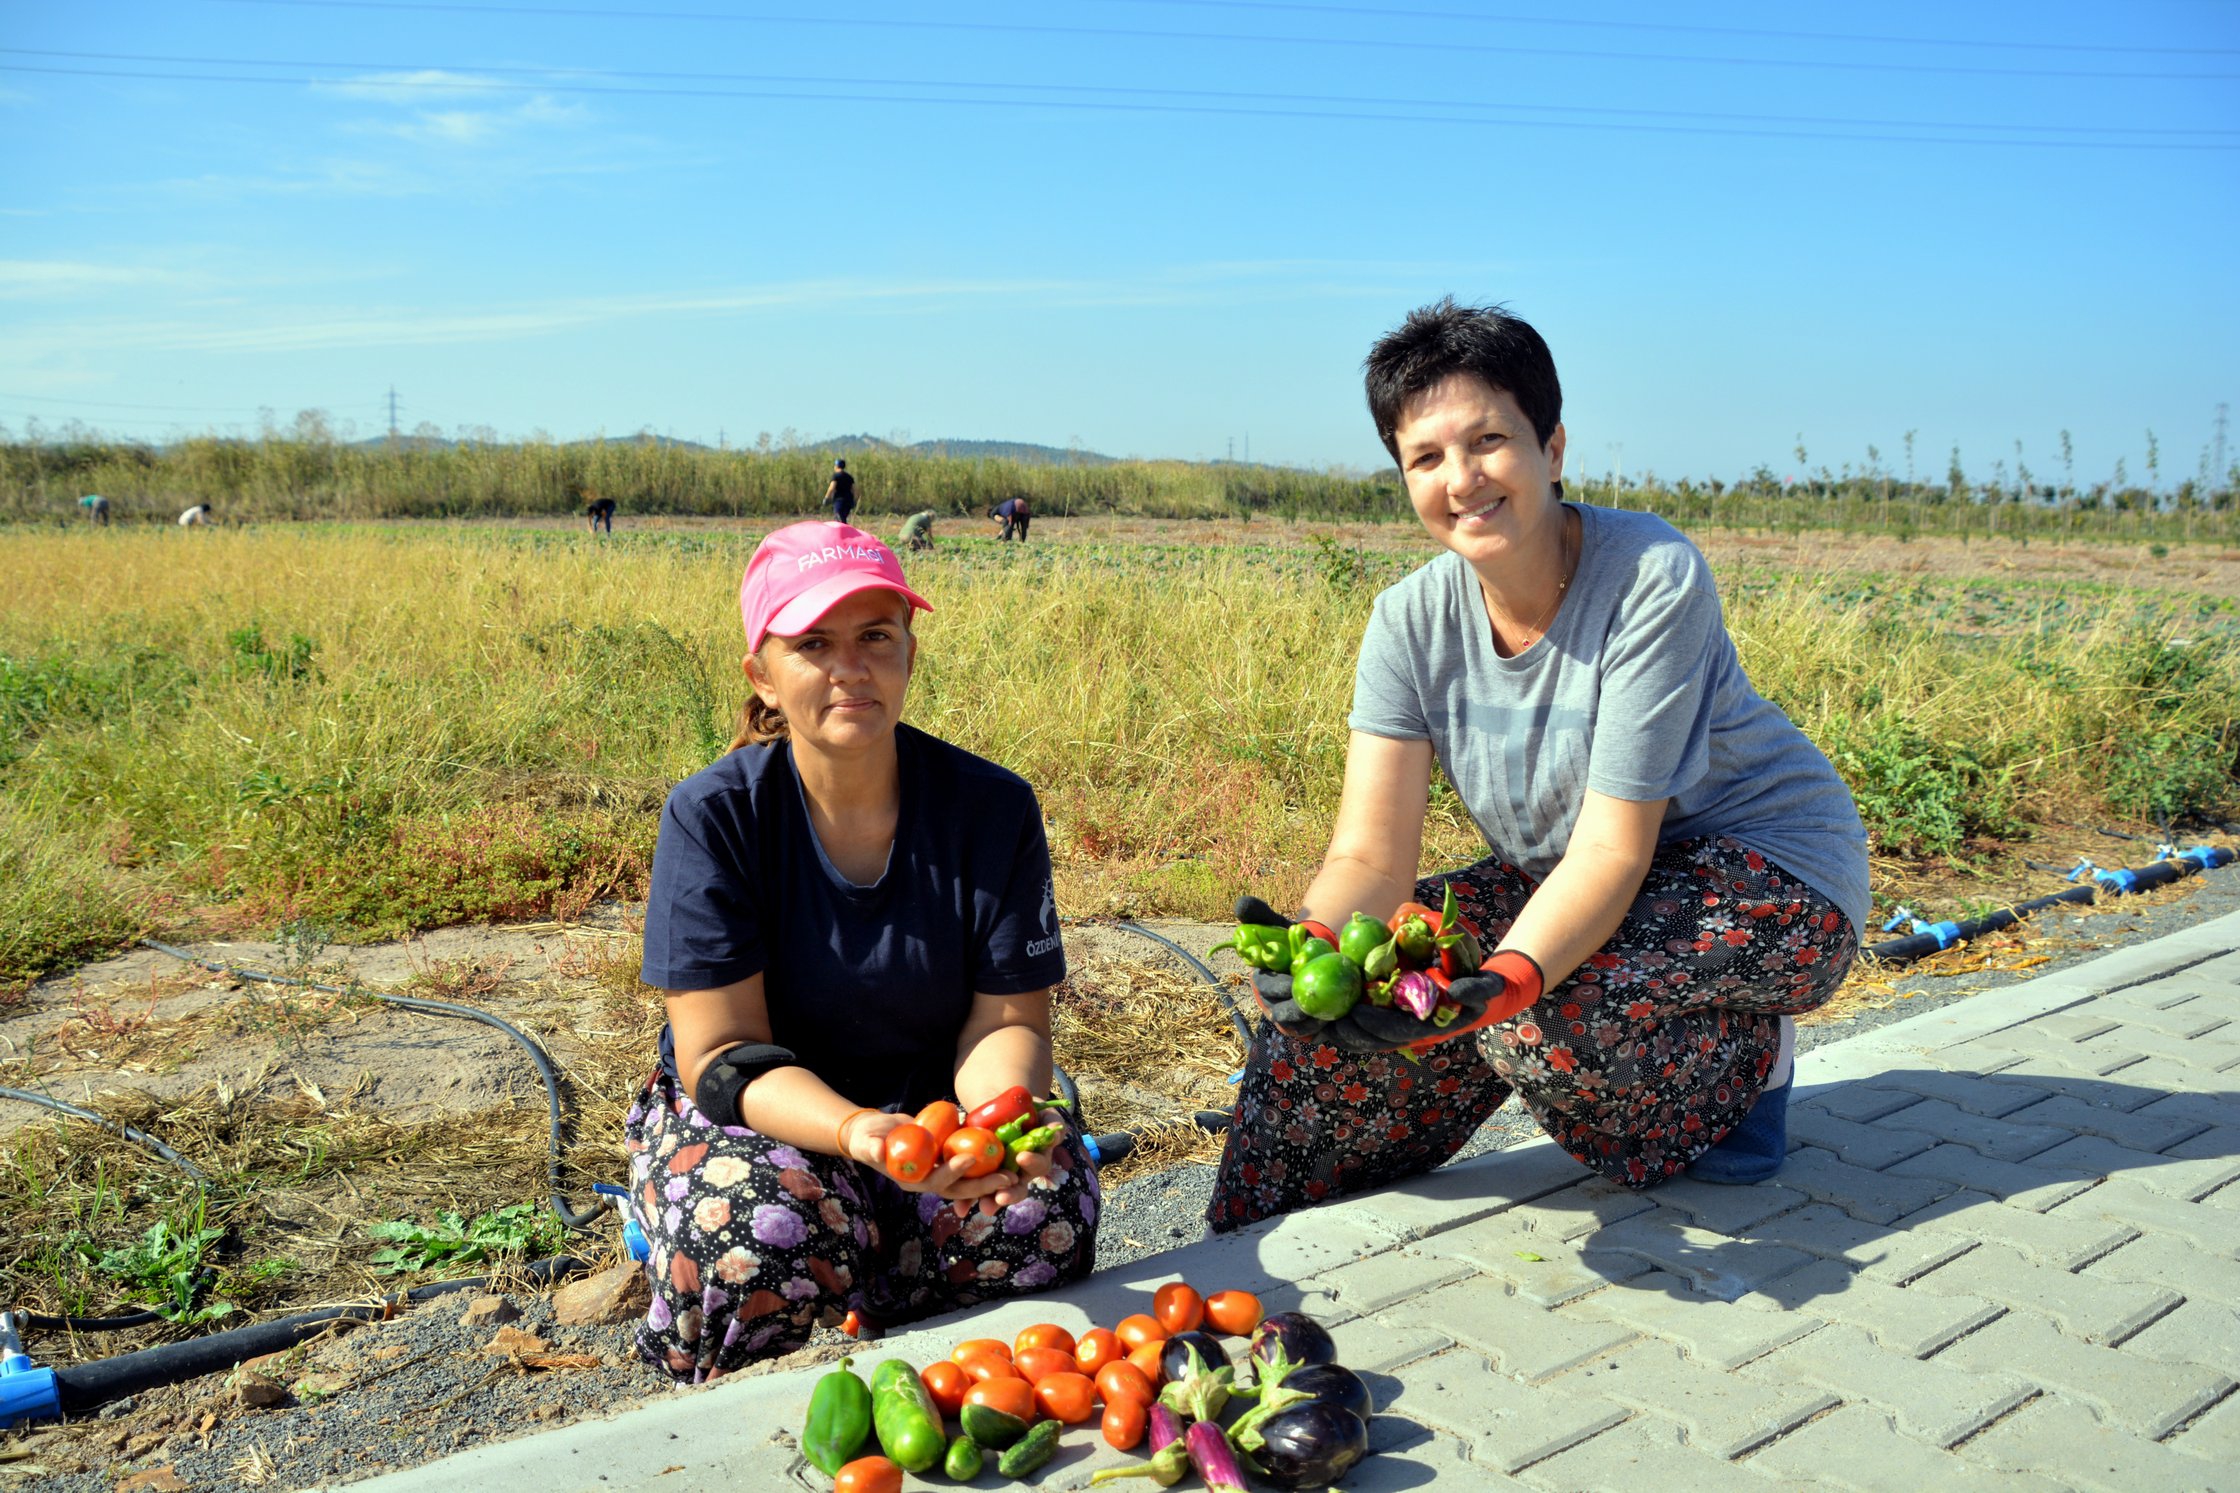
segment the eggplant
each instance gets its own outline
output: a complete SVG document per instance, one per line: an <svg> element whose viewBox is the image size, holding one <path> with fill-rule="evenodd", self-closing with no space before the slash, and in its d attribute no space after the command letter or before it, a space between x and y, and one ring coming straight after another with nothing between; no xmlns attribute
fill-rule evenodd
<svg viewBox="0 0 2240 1493"><path fill-rule="evenodd" d="M1338 1354L1329 1332L1307 1314L1299 1312L1279 1312L1266 1317L1255 1330L1250 1341L1249 1356L1256 1365L1275 1360L1279 1347L1292 1364L1301 1366L1336 1363Z"/></svg>
<svg viewBox="0 0 2240 1493"><path fill-rule="evenodd" d="M1310 1400L1278 1412L1257 1425L1259 1446L1250 1451L1262 1476L1279 1489L1332 1486L1368 1455L1367 1422L1350 1410L1330 1401Z"/></svg>
<svg viewBox="0 0 2240 1493"><path fill-rule="evenodd" d="M1220 1427L1211 1421L1199 1420L1188 1426L1184 1440L1191 1462L1206 1485L1207 1493L1248 1493L1234 1450Z"/></svg>
<svg viewBox="0 0 2240 1493"><path fill-rule="evenodd" d="M1186 1380L1190 1375L1188 1359L1189 1350L1195 1348L1206 1372L1232 1367L1226 1349L1215 1337L1203 1331L1191 1330L1174 1335L1166 1340L1161 1353L1161 1365L1164 1378L1170 1382Z"/></svg>
<svg viewBox="0 0 2240 1493"><path fill-rule="evenodd" d="M1283 1387L1305 1394L1312 1401L1334 1404L1350 1411L1366 1422L1375 1412L1372 1396L1365 1382L1350 1369L1332 1363L1312 1365L1297 1370L1284 1377Z"/></svg>

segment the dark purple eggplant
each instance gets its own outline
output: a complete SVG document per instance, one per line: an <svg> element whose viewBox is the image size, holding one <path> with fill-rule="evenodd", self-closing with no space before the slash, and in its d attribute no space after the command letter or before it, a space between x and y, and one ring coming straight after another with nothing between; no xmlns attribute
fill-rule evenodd
<svg viewBox="0 0 2240 1493"><path fill-rule="evenodd" d="M1167 1339L1161 1351L1161 1367L1166 1381L1181 1381L1189 1376L1188 1351L1195 1348L1206 1371L1215 1371L1231 1366L1226 1349L1215 1337L1202 1331L1193 1330L1177 1334Z"/></svg>
<svg viewBox="0 0 2240 1493"><path fill-rule="evenodd" d="M1279 1489L1334 1485L1369 1453L1366 1421L1341 1405L1318 1400L1301 1403L1272 1415L1257 1426L1259 1446L1249 1451L1264 1478Z"/></svg>
<svg viewBox="0 0 2240 1493"><path fill-rule="evenodd" d="M1328 1331L1306 1314L1298 1312L1281 1312L1266 1317L1255 1330L1250 1341L1249 1357L1257 1364L1274 1360L1279 1345L1292 1364L1303 1366L1334 1363L1338 1357L1335 1345Z"/></svg>
<svg viewBox="0 0 2240 1493"><path fill-rule="evenodd" d="M1284 1377L1283 1387L1303 1394L1313 1401L1334 1404L1350 1411L1366 1422L1374 1413L1373 1399L1365 1382L1350 1369L1333 1363L1312 1365L1297 1370Z"/></svg>
<svg viewBox="0 0 2240 1493"><path fill-rule="evenodd" d="M1210 1493L1248 1493L1233 1447L1218 1425L1210 1421L1200 1420L1192 1423L1185 1433L1185 1444L1191 1461Z"/></svg>

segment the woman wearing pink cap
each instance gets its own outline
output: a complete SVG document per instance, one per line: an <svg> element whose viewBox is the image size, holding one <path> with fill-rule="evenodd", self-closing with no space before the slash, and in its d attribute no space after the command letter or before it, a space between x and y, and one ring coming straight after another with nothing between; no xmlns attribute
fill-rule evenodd
<svg viewBox="0 0 2240 1493"><path fill-rule="evenodd" d="M672 791L663 812L647 910L643 980L668 994L660 1063L625 1120L635 1203L652 1241L653 1302L638 1338L643 1355L679 1378L699 1380L802 1346L814 1326L857 1316L886 1325L1083 1276L1092 1265L1099 1196L1095 1169L1075 1135L1010 1170L971 1180L949 1162L912 1185L893 1182L880 1166L885 1136L926 1103L953 1096L971 1108L1017 1085L1045 1094L1051 1082L1049 991L1066 973L1040 809L1023 779L900 722L917 646L911 618L931 605L907 585L895 554L872 535L843 524L811 521L771 533L749 561L740 593L751 696L732 752Z"/></svg>

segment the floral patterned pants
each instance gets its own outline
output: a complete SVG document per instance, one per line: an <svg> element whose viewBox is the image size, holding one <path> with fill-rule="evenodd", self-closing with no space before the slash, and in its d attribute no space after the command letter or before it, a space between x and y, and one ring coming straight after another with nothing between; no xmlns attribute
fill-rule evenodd
<svg viewBox="0 0 2240 1493"><path fill-rule="evenodd" d="M743 1126L712 1123L657 1067L624 1120L633 1205L653 1247L648 1265L653 1297L636 1339L643 1358L679 1379L697 1382L804 1345L816 1324L835 1325L852 1309L882 1327L1079 1278L1093 1266L1100 1192L1095 1168L1070 1132L1054 1153L1049 1185L991 1216L976 1211L962 1219L938 1196L908 1192L859 1163L782 1144Z"/></svg>
<svg viewBox="0 0 2240 1493"><path fill-rule="evenodd" d="M1814 1010L1834 992L1857 953L1858 933L1832 902L1755 851L1723 836L1662 845L1627 915L1609 942L1532 1006L1471 1036L1433 1047L1416 1063L1392 1054L1357 1059L1318 1039L1294 1039L1263 1025L1253 1043L1207 1216L1216 1231L1421 1174L1453 1156L1513 1090L1553 1139L1584 1164L1627 1187L1644 1188L1677 1174L1748 1114L1778 1053L1780 1016ZM1520 871L1493 857L1461 872L1419 882L1415 898L1437 907L1447 882L1491 945L1506 933L1536 886Z"/></svg>

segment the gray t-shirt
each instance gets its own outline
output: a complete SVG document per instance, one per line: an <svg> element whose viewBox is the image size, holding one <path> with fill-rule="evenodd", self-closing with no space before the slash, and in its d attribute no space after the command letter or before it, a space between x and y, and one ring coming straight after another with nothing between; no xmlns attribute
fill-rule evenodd
<svg viewBox="0 0 2240 1493"><path fill-rule="evenodd" d="M1427 740L1490 848L1537 879L1544 879L1564 853L1587 789L1632 802L1670 798L1659 843L1725 834L1759 851L1824 894L1863 932L1871 904L1864 829L1849 791L1824 755L1747 681L1726 630L1709 564L1685 537L1656 515L1573 504L1582 521L1582 550L1576 575L1546 636L1512 659L1498 656L1475 575L1460 555L1447 551L1378 596L1357 665L1351 729L1392 738Z"/></svg>

